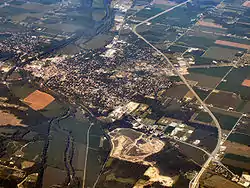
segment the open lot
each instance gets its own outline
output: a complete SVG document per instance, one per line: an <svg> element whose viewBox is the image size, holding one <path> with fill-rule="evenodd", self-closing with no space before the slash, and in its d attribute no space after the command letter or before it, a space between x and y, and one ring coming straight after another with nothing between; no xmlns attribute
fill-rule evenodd
<svg viewBox="0 0 250 188"><path fill-rule="evenodd" d="M110 155L111 157L120 159L133 162L142 162L147 157L162 150L165 144L165 143L160 140L156 139L157 138L147 139L143 138L144 134L143 133L139 134L137 133L140 133L131 129L125 129L126 131L124 135L123 132L124 128L118 128L109 133L113 147ZM133 136L131 135L134 134Z"/></svg>

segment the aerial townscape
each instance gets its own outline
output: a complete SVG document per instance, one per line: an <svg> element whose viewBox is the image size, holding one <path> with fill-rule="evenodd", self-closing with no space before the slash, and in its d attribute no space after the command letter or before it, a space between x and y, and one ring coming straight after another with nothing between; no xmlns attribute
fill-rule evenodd
<svg viewBox="0 0 250 188"><path fill-rule="evenodd" d="M250 188L250 0L0 0L0 168L0 187L7 188L168 188Z"/></svg>

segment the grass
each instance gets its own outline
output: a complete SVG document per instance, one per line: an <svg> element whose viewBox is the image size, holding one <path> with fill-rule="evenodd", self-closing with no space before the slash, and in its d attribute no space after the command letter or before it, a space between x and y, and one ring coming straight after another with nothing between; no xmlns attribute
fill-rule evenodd
<svg viewBox="0 0 250 188"><path fill-rule="evenodd" d="M135 184L136 180L135 180L131 178L119 178L121 177L117 178L116 178L114 173L112 173L106 176L106 181L117 181L121 183L131 184Z"/></svg>
<svg viewBox="0 0 250 188"><path fill-rule="evenodd" d="M195 119L195 120L200 121L206 123L211 123L212 122L212 118L210 116L207 112L200 112L196 118Z"/></svg>
<svg viewBox="0 0 250 188"><path fill-rule="evenodd" d="M114 158L109 158L107 162L106 163L105 167L107 168L111 166L112 163Z"/></svg>
<svg viewBox="0 0 250 188"><path fill-rule="evenodd" d="M211 91L205 91L195 87L194 90L203 101L206 97L207 97L210 92Z"/></svg>

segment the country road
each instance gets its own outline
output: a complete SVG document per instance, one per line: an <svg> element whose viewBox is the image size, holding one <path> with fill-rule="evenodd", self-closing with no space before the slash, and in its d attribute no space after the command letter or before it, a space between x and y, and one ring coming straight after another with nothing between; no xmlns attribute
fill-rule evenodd
<svg viewBox="0 0 250 188"><path fill-rule="evenodd" d="M166 60L166 63L169 64L176 74L180 77L183 82L193 94L198 101L206 112L210 115L214 123L218 130L218 138L216 147L207 160L203 165L201 169L194 179L190 186L190 188L197 188L199 184L199 180L202 175L209 165L212 160L219 151L222 137L222 134L220 125L218 121L214 115L203 101L193 89L189 84L183 75L182 76L165 54L161 52L161 51L148 41L136 31L138 26L139 26L146 23L151 20L160 16L172 10L185 4L191 0L188 0L175 6L160 13L153 16L134 26L132 30L134 34L138 35L137 36L151 47ZM185 33L175 40L172 44L176 42L181 37L185 34Z"/></svg>

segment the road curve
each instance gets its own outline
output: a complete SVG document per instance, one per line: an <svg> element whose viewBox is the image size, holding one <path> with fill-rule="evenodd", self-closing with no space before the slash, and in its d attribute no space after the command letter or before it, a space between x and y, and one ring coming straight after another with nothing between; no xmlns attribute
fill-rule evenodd
<svg viewBox="0 0 250 188"><path fill-rule="evenodd" d="M188 0L184 2L175 6L160 13L153 16L134 26L132 30L136 35L151 47L159 54L164 58L174 71L181 79L183 82L193 94L195 97L199 102L205 111L209 114L218 130L218 137L217 144L214 150L211 154L209 158L207 160L203 165L201 170L200 171L193 180L190 186L190 188L197 188L197 187L199 184L199 180L202 175L209 165L212 160L219 151L220 149L220 145L222 137L221 129L220 125L218 121L214 115L207 106L201 99L198 95L189 84L183 75L181 75L177 69L174 66L165 54L164 55L161 51L148 41L136 31L137 27L159 16L172 10L185 4L191 0Z"/></svg>

